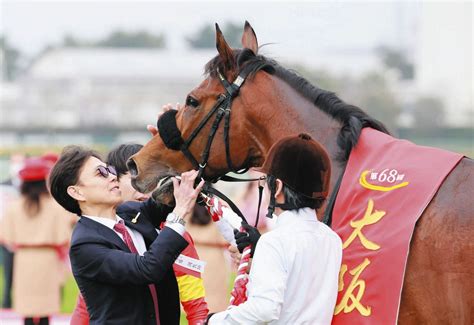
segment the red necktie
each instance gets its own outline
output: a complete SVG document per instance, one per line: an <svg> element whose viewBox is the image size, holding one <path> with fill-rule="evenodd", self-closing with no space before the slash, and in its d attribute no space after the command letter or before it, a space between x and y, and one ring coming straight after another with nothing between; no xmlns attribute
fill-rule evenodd
<svg viewBox="0 0 474 325"><path fill-rule="evenodd" d="M138 254L138 252L129 233L126 228L122 219L119 222L114 225L114 230L122 235L124 241L132 253ZM154 284L149 284L149 287L153 302L155 311L156 321L156 325L160 325L158 302L157 292Z"/></svg>

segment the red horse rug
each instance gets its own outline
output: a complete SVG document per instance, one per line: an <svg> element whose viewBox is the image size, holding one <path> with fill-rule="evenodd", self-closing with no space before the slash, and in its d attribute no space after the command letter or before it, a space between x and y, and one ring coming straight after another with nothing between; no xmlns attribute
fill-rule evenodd
<svg viewBox="0 0 474 325"><path fill-rule="evenodd" d="M340 236L343 242L343 259L339 279L339 291L332 324L396 324L410 243L416 223L446 177L462 158L462 155L434 148L418 146L406 141L395 138L370 128L364 128L358 143L350 155L335 204L332 216L332 227Z"/></svg>

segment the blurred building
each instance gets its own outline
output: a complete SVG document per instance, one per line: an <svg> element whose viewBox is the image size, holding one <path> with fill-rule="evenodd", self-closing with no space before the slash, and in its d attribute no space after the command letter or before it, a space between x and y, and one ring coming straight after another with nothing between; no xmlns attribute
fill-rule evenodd
<svg viewBox="0 0 474 325"><path fill-rule="evenodd" d="M0 97L0 112L1 144L10 145L17 143L40 144L92 143L91 134L99 130L120 130L119 134L113 134L115 141L125 141L132 138L122 133L136 134L148 124L154 123L162 105L168 103L184 102L186 95L202 80L205 63L216 55L216 50L164 49L100 48L60 48L46 52L32 63L26 73L14 83L2 83ZM438 3L423 2L416 6L393 2L390 8L398 13L383 27L389 31L376 42L402 52L414 65L414 79L401 80L394 71L385 70L372 45L367 42L355 42L347 44L322 33L311 37L321 39L317 42L307 42L298 47L289 47L284 43L261 47L260 53L275 59L284 65L295 64L314 69L321 69L336 75L357 77L374 70L381 71L390 83L390 87L404 108L399 125L412 126L410 106L421 96L439 97L447 110L448 124L456 126L472 126L474 115L473 111L472 32L472 2ZM374 37L379 34L359 35L354 38L360 39ZM63 131L70 134L74 139L62 136ZM309 30L308 22L300 22ZM338 27L323 25L319 28Z"/></svg>
<svg viewBox="0 0 474 325"><path fill-rule="evenodd" d="M183 53L161 50L86 48L63 48L48 52L35 61L26 74L19 82L21 96L12 104L22 109L13 109L10 105L2 106L3 114L2 125L11 128L29 126L29 127L68 128L76 129L87 126L114 128L133 128L153 122L162 105L168 102L183 101L186 94L198 84L202 75L204 63L215 54L204 51L197 51L189 53Z"/></svg>
<svg viewBox="0 0 474 325"><path fill-rule="evenodd" d="M145 49L101 48L61 48L46 52L32 63L25 75L14 84L5 84L4 91L0 98L1 127L5 130L27 129L32 130L41 130L45 133L63 130L80 130L95 128L135 130L154 122L164 103L184 102L186 95L203 80L204 65L217 54L216 50L191 50L183 51L164 49L155 50ZM279 58L284 62L296 62L311 67L337 67L338 72L355 75L362 73L377 64L376 56L368 50L338 50L318 53L317 60L301 58L301 52ZM42 134L34 134L27 142L39 143L47 141Z"/></svg>
<svg viewBox="0 0 474 325"><path fill-rule="evenodd" d="M416 49L416 85L419 94L439 97L444 103L447 114L448 124L458 126L474 126L474 107L473 98L474 94L473 81L473 12L473 1L460 1L458 2L422 2L419 21Z"/></svg>

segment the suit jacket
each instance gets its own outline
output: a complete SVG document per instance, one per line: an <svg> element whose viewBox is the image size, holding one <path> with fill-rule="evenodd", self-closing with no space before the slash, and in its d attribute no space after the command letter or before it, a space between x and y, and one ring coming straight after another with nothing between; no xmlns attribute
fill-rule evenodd
<svg viewBox="0 0 474 325"><path fill-rule="evenodd" d="M148 251L142 256L131 253L125 243L114 231L99 223L87 218L81 218L75 227L71 241L70 256L73 273L80 290L86 302L90 318L90 324L156 324L152 298L148 287L149 283L154 283L158 294L160 321L162 325L179 324L180 313L178 288L172 265L180 253L188 244L184 238L173 230L165 227L158 236L153 224L165 218L166 214L155 209L148 203L122 207L117 213L125 220L127 226L138 231L143 235ZM131 221L139 210L140 214L135 223Z"/></svg>

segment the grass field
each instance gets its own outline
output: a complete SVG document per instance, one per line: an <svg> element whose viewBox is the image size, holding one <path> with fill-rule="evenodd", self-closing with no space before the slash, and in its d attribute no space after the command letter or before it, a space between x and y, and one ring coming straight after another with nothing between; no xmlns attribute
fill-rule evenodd
<svg viewBox="0 0 474 325"><path fill-rule="evenodd" d="M68 314L72 313L76 303L79 290L73 277L71 275L67 280L63 289L61 308L61 313ZM3 266L4 265L0 265L0 292L3 292L4 285ZM186 325L187 323L186 316L184 312L182 312L181 315L180 325ZM229 293L231 291L235 277L234 273L229 280ZM0 294L0 306L3 302L2 299L4 298Z"/></svg>

